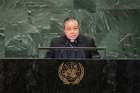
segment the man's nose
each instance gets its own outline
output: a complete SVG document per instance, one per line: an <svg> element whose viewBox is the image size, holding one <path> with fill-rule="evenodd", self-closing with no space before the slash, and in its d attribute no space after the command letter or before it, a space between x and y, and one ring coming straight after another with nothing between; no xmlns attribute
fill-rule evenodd
<svg viewBox="0 0 140 93"><path fill-rule="evenodd" d="M73 29L72 28L71 33L75 33L75 30Z"/></svg>

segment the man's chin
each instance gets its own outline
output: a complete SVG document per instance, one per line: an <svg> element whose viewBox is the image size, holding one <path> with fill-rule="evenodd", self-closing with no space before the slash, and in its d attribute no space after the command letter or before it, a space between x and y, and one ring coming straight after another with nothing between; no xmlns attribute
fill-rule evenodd
<svg viewBox="0 0 140 93"><path fill-rule="evenodd" d="M78 39L76 38L78 37L72 37L69 39L74 40Z"/></svg>

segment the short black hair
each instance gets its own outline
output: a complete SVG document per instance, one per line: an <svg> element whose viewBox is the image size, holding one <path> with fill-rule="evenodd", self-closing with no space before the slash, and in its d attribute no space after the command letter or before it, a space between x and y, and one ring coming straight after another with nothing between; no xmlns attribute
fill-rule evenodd
<svg viewBox="0 0 140 93"><path fill-rule="evenodd" d="M76 20L78 23L79 24L80 24L78 19L74 17L69 17L65 18L63 23L65 24L66 21L72 20Z"/></svg>

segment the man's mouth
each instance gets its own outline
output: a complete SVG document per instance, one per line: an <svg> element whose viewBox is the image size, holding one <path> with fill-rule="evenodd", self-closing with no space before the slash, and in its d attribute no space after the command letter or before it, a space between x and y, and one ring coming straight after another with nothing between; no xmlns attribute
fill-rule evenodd
<svg viewBox="0 0 140 93"><path fill-rule="evenodd" d="M75 35L70 36L75 38L77 36Z"/></svg>

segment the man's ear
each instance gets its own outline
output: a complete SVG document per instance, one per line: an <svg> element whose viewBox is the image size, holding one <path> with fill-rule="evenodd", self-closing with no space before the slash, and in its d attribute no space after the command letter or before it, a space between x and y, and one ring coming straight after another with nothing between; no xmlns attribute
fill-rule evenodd
<svg viewBox="0 0 140 93"><path fill-rule="evenodd" d="M80 31L80 24L78 26Z"/></svg>

